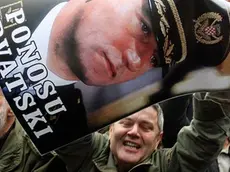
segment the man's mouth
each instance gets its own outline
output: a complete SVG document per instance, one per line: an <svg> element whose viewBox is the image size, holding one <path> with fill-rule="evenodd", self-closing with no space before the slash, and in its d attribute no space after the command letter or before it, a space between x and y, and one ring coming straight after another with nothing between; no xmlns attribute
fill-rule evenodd
<svg viewBox="0 0 230 172"><path fill-rule="evenodd" d="M134 149L139 149L140 147L140 145L136 143L128 141L124 141L123 144L124 146Z"/></svg>
<svg viewBox="0 0 230 172"><path fill-rule="evenodd" d="M113 63L110 61L105 52L103 52L103 56L106 62L106 67L109 72L110 77L112 78L116 77L117 74L116 69Z"/></svg>

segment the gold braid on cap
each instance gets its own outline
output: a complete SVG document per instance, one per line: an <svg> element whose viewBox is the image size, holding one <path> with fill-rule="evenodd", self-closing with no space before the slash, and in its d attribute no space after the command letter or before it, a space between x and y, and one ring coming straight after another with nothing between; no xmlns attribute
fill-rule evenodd
<svg viewBox="0 0 230 172"><path fill-rule="evenodd" d="M181 59L176 63L182 62L184 59L185 61L185 59L187 55L187 44L184 31L180 17L176 6L173 0L167 0L173 13L174 18L176 23L179 35L181 43L182 50L182 54Z"/></svg>
<svg viewBox="0 0 230 172"><path fill-rule="evenodd" d="M172 62L172 57L175 44L171 41L168 34L170 29L170 26L166 17L165 16L166 12L166 8L162 0L156 0L154 1L157 9L158 14L161 16L160 21L160 26L162 34L164 37L164 42L163 49L165 61L166 64L171 64ZM179 16L179 14L175 4L173 0L167 0L172 11L177 27L181 43L182 51L182 56L180 60L176 63L183 61L186 58L187 54L187 45L183 28L181 20Z"/></svg>

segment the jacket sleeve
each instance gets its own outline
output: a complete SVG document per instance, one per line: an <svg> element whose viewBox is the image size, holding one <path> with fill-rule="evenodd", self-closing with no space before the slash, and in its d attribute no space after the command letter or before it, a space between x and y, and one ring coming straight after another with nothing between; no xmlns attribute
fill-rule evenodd
<svg viewBox="0 0 230 172"><path fill-rule="evenodd" d="M72 172L77 171L83 166L86 164L90 165L91 162L92 164L92 159L96 157L100 154L100 152L105 146L107 140L106 136L96 132L78 140L71 143L64 147L57 150L56 151L60 158L63 160L67 167L68 172Z"/></svg>
<svg viewBox="0 0 230 172"><path fill-rule="evenodd" d="M212 100L202 100L197 95L194 99L194 118L189 126L184 128L179 132L177 142L174 147L166 152L166 156L168 164L168 171L196 172L201 171L207 168L218 155L222 148L225 140L228 135L229 137L230 120L229 116L226 116L223 112L220 104Z"/></svg>

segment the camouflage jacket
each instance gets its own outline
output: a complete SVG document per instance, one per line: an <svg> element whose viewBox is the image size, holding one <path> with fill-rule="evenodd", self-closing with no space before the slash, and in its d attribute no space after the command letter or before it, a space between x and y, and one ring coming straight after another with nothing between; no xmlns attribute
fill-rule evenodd
<svg viewBox="0 0 230 172"><path fill-rule="evenodd" d="M178 135L176 144L171 149L160 149L153 152L151 156L143 162L132 168L129 172L134 172L138 171L145 172L196 172L205 170L215 160L222 148L224 141L229 134L230 130L230 118L224 114L219 104L211 100L205 100L194 98L195 105L194 118L191 123L190 126L182 128ZM105 134L95 133L73 143L59 150L58 153L66 163L69 171L71 172L75 171L80 172L118 172L109 148L109 142L108 135Z"/></svg>
<svg viewBox="0 0 230 172"><path fill-rule="evenodd" d="M55 169L62 169L63 172L65 168L65 167L61 160L54 154L48 154L42 157L39 154L34 147L31 142L27 135L25 133L21 126L18 122L16 122L14 127L10 132L0 151L0 172L40 172L55 171Z"/></svg>

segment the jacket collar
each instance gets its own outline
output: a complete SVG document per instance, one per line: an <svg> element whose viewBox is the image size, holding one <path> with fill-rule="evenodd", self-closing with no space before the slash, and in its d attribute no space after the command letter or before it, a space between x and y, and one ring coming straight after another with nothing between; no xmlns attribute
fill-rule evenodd
<svg viewBox="0 0 230 172"><path fill-rule="evenodd" d="M101 172L117 172L117 169L116 164L111 151L110 150L109 145L109 141L108 141L105 146L104 149L98 158L94 159L93 162L97 169ZM135 166L130 170L128 171L130 172L138 167L143 166L149 166L153 165L151 156L149 158L144 161L141 163Z"/></svg>
<svg viewBox="0 0 230 172"><path fill-rule="evenodd" d="M19 123L17 122L15 122L15 126L11 131L8 136L0 152L0 171L10 171L17 167L20 163L23 153L23 139L22 134L23 131Z"/></svg>

